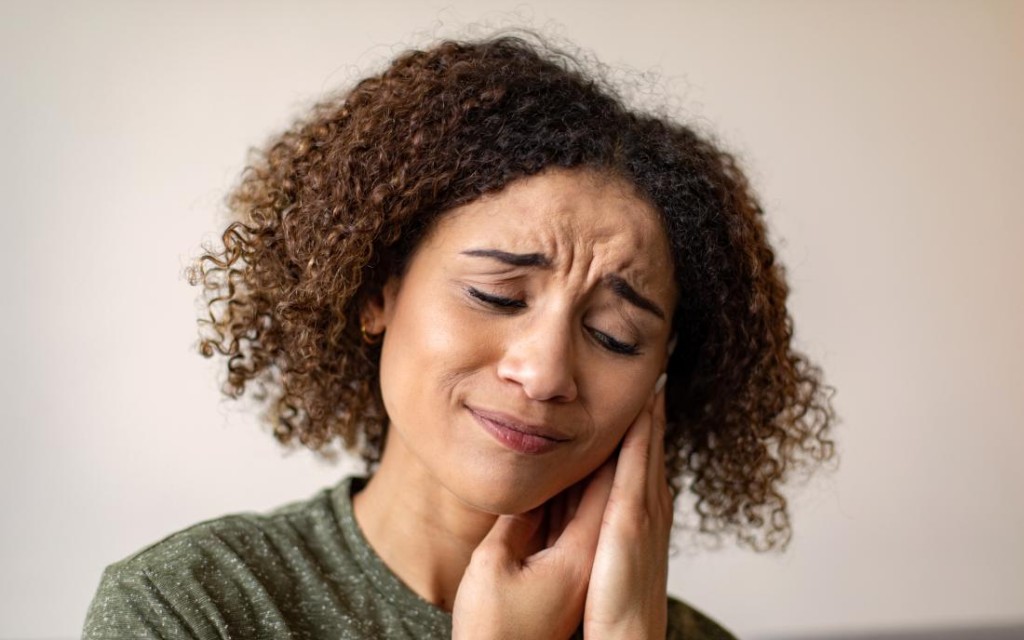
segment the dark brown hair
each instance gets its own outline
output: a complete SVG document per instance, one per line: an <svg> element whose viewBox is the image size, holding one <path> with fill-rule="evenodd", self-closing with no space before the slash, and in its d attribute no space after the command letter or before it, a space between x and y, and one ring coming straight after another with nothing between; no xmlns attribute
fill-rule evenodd
<svg viewBox="0 0 1024 640"><path fill-rule="evenodd" d="M733 156L687 125L628 109L613 89L582 69L577 60L535 39L506 36L471 42L446 41L426 50L403 53L385 71L322 103L254 156L227 202L235 218L222 235L223 249L206 248L190 270L190 282L203 285L206 316L200 320L200 352L227 356L224 392L235 399L249 393L263 404L262 416L282 444L298 443L329 456L335 440L360 453L371 468L379 460L388 426L379 391L379 349L360 338L360 309L392 274L402 274L408 257L438 214L550 167L582 167L626 180L661 213L673 253L680 301L673 317L679 343L668 365L666 463L674 497L692 491L702 532L736 534L740 542L761 550L786 546L792 534L787 504L779 489L793 469L809 470L833 457L831 389L822 383L820 371L792 347L793 324L786 308L787 284L766 237L762 209Z"/></svg>

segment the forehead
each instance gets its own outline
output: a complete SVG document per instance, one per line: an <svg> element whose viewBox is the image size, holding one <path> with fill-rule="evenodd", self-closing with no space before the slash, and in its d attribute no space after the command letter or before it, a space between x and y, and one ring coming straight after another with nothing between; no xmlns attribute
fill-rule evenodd
<svg viewBox="0 0 1024 640"><path fill-rule="evenodd" d="M550 257L556 270L563 261L584 258L600 263L602 269L624 273L656 272L662 275L672 273L668 242L658 215L652 206L636 194L632 186L623 180L591 171L556 169L518 180L499 192L490 194L443 214L432 233L430 240L441 245L477 244L481 248L500 248L508 251L541 252Z"/></svg>

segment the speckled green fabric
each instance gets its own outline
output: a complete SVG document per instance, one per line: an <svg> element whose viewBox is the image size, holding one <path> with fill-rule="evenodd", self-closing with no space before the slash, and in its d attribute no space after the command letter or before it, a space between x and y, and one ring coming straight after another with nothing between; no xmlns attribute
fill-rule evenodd
<svg viewBox="0 0 1024 640"><path fill-rule="evenodd" d="M235 640L248 639L327 640L392 638L421 640L450 638L451 615L417 596L385 566L364 538L353 516L351 496L365 485L365 478L351 477L305 501L286 505L264 515L250 513L230 515L191 526L107 567L86 618L83 634L88 640L125 639L159 639ZM668 638L694 640L734 640L733 636L702 614L675 599L670 599Z"/></svg>

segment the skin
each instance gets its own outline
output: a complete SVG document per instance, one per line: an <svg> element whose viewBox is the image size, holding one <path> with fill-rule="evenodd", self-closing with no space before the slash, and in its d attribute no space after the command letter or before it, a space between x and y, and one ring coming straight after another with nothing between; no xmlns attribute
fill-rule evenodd
<svg viewBox="0 0 1024 640"><path fill-rule="evenodd" d="M381 357L381 390L391 423L380 467L354 501L355 516L370 544L398 577L423 598L453 613L453 637L492 638L568 637L582 620L587 637L664 637L668 539L673 509L663 466L664 398L652 391L665 366L676 297L669 244L655 210L621 180L586 171L556 169L515 182L502 191L444 213L413 253L405 276L392 279L362 313L369 332L385 331ZM479 425L470 408L504 412L557 430L561 443L542 454L526 454L509 449ZM603 283L609 274L617 274L662 311L662 317L628 303ZM513 266L495 258L465 254L480 249L546 256L549 266ZM636 347L634 356L610 349L608 339ZM509 309L494 305L494 296L519 302Z"/></svg>

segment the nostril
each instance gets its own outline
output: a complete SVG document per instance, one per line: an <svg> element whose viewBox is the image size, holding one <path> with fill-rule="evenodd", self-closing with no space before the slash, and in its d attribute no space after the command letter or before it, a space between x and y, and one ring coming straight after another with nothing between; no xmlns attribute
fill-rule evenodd
<svg viewBox="0 0 1024 640"><path fill-rule="evenodd" d="M520 386L527 397L540 401L561 398L571 399L575 397L576 391L576 384L572 372L563 362L558 364L530 363L523 362L515 363L505 362L498 370L499 377L507 381L515 382Z"/></svg>

